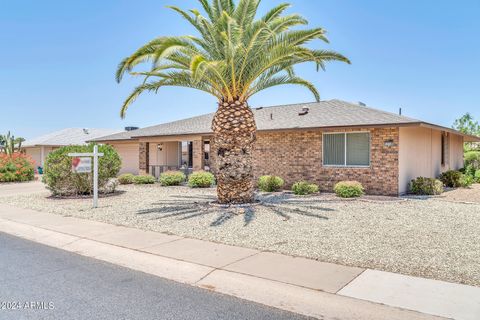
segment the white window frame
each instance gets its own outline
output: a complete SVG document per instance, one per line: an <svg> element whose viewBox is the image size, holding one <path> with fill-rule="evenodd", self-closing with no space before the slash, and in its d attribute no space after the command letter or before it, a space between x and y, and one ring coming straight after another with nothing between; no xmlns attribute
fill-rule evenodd
<svg viewBox="0 0 480 320"><path fill-rule="evenodd" d="M347 131L343 132L323 132L322 135L322 166L327 167L350 168L370 168L371 166L371 149L372 151L371 142L371 132L369 131L351 131L345 132ZM369 144L368 157L369 155L368 161L369 165L348 165L346 164L347 160L347 134L351 134L349 133L364 133L368 134ZM344 136L344 163L345 164L341 165L336 164L326 165L324 161L325 149L324 136L327 135L333 135L335 134L343 134Z"/></svg>

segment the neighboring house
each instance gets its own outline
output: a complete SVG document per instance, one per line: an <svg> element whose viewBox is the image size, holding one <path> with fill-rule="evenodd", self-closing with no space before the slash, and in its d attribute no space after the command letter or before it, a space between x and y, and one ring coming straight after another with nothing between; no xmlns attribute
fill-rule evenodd
<svg viewBox="0 0 480 320"><path fill-rule="evenodd" d="M75 145L82 145L87 143L85 142L102 136L113 134L119 132L119 130L109 129L87 128L67 128L62 130L54 132L35 138L25 141L22 145L22 150L24 150L27 155L31 156L35 163L35 167L43 167L45 159L50 152L62 146Z"/></svg>
<svg viewBox="0 0 480 320"><path fill-rule="evenodd" d="M469 141L480 141L479 137L465 135L455 130L399 115L338 100L330 100L317 103L308 103L258 108L253 109L258 130L253 157L255 178L267 174L280 175L289 186L296 181L305 180L318 183L322 191L331 191L336 182L344 180L356 180L361 182L369 194L397 195L406 192L409 181L419 176L436 177L442 172L451 169L460 169L463 165L463 143ZM191 118L94 139L99 142L111 144L119 151L123 161L122 172L158 174L163 171L178 168L182 165L197 170L210 168L214 172L215 145L212 139L211 124L213 113Z"/></svg>

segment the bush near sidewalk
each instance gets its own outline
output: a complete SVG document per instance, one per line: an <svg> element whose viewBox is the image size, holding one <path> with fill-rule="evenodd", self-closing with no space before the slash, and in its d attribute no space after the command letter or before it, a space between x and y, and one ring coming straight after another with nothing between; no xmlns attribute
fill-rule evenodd
<svg viewBox="0 0 480 320"><path fill-rule="evenodd" d="M132 184L135 177L136 176L130 173L126 173L119 176L118 179L119 183L123 185L128 184Z"/></svg>
<svg viewBox="0 0 480 320"><path fill-rule="evenodd" d="M0 154L0 182L21 182L34 180L34 163L32 159L28 156L20 153L14 153L10 155L4 154Z"/></svg>
<svg viewBox="0 0 480 320"><path fill-rule="evenodd" d="M361 183L356 181L342 181L337 183L334 187L334 192L335 192L337 196L344 198L350 198L359 197L363 195L364 193L364 189Z"/></svg>
<svg viewBox="0 0 480 320"><path fill-rule="evenodd" d="M151 175L137 175L139 176L134 176L133 181L134 184L154 184L156 181L155 177Z"/></svg>
<svg viewBox="0 0 480 320"><path fill-rule="evenodd" d="M410 192L417 195L439 195L444 192L443 184L440 180L432 178L418 177L410 182Z"/></svg>
<svg viewBox="0 0 480 320"><path fill-rule="evenodd" d="M188 186L192 188L206 188L210 187L215 184L215 179L213 174L209 172L203 171L196 171L189 175L188 180Z"/></svg>
<svg viewBox="0 0 480 320"><path fill-rule="evenodd" d="M186 177L184 173L180 171L165 171L167 172L163 172L160 176L159 181L162 186L174 186L182 184L185 181Z"/></svg>
<svg viewBox="0 0 480 320"><path fill-rule="evenodd" d="M292 187L292 190L295 195L307 195L319 192L319 188L318 185L309 183L305 181L300 181L295 183L294 183Z"/></svg>
<svg viewBox="0 0 480 320"><path fill-rule="evenodd" d="M74 173L72 170L72 157L68 156L69 153L89 153L93 152L93 144L83 145L66 146L55 150L48 154L45 162L44 169L43 181L54 196L84 195L93 193L93 184L92 173ZM113 147L108 145L99 145L97 150L105 155L99 158L98 169L98 180L99 192L105 193L109 191L104 188L109 180L116 177L121 167L121 161L119 155Z"/></svg>
<svg viewBox="0 0 480 320"><path fill-rule="evenodd" d="M282 188L284 184L284 180L280 177L271 175L264 175L266 176L261 176L258 180L258 187L261 191L268 192L273 192L280 191Z"/></svg>

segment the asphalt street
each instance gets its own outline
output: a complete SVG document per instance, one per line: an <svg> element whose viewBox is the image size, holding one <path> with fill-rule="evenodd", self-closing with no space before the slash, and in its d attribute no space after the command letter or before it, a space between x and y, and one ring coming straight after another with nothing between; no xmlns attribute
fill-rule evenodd
<svg viewBox="0 0 480 320"><path fill-rule="evenodd" d="M270 319L274 320L291 319L308 319L299 315L279 310L243 300L175 282L50 247L8 235L0 233L0 319L113 319L117 320L122 319L193 319L197 320L208 319Z"/></svg>

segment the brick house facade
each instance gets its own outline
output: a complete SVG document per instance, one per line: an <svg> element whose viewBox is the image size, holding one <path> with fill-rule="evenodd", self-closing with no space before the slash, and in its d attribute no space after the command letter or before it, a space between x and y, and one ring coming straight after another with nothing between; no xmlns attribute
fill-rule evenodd
<svg viewBox="0 0 480 320"><path fill-rule="evenodd" d="M305 180L317 183L322 191L332 191L334 184L344 180L356 180L362 183L369 194L398 195L398 127L387 128L327 130L323 131L319 130L276 132L262 132L258 134L253 157L254 161L255 178L268 174L278 175L284 179L287 187L300 180ZM353 131L370 132L371 141L370 156L370 167L343 167L323 166L322 151L322 132L351 132ZM384 145L384 141L393 140L393 145L388 147Z"/></svg>

